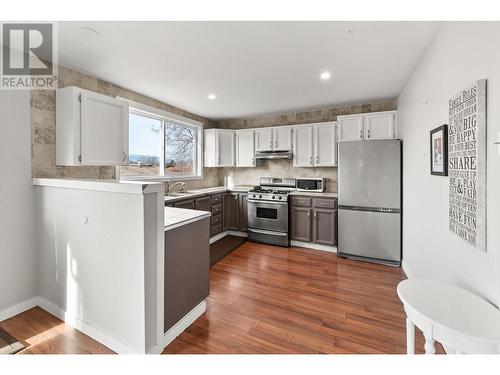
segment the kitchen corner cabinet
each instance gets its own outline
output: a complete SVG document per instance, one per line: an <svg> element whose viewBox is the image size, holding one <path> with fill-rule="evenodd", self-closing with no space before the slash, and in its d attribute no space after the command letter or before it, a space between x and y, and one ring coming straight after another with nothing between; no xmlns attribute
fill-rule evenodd
<svg viewBox="0 0 500 375"><path fill-rule="evenodd" d="M230 167L235 165L235 133L233 130L213 129L207 129L204 133L204 167Z"/></svg>
<svg viewBox="0 0 500 375"><path fill-rule="evenodd" d="M255 167L255 137L254 130L241 130L236 132L236 136L235 140L236 144L236 167Z"/></svg>
<svg viewBox="0 0 500 375"><path fill-rule="evenodd" d="M71 86L56 90L56 164L63 166L105 166L124 165L128 164L128 144L129 110L127 102L97 93Z"/></svg>
<svg viewBox="0 0 500 375"><path fill-rule="evenodd" d="M247 231L248 225L248 221L247 216L248 212L247 205L247 193L240 193L234 192L224 194L224 201L223 212L224 216L223 223L223 230Z"/></svg>
<svg viewBox="0 0 500 375"><path fill-rule="evenodd" d="M302 125L294 127L293 140L293 147L294 151L293 162L293 167L328 167L337 165L337 152L336 148L337 144L336 137L336 122L321 123L308 125Z"/></svg>
<svg viewBox="0 0 500 375"><path fill-rule="evenodd" d="M382 139L394 139L397 135L397 111L385 111L383 112L377 112L344 116L340 116L337 118L338 122L338 140L341 141L367 140Z"/></svg>
<svg viewBox="0 0 500 375"><path fill-rule="evenodd" d="M336 246L337 242L336 240L337 200L330 198L315 198L299 196L292 196L291 203L291 239L293 240L331 246Z"/></svg>

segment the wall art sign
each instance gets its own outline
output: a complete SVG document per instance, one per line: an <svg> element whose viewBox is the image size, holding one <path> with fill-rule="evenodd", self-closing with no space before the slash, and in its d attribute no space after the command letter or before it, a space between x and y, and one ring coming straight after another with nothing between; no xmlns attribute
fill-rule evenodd
<svg viewBox="0 0 500 375"><path fill-rule="evenodd" d="M449 229L473 247L480 250L486 251L486 80L478 80L474 84L460 92L449 100L448 164L449 182Z"/></svg>
<svg viewBox="0 0 500 375"><path fill-rule="evenodd" d="M430 157L431 173L432 175L447 176L448 174L448 129L447 125L443 125L430 131Z"/></svg>

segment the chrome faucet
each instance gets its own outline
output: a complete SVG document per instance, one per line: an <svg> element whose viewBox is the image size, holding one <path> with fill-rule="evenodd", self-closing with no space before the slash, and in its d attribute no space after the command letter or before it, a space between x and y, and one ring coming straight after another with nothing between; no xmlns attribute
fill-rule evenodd
<svg viewBox="0 0 500 375"><path fill-rule="evenodd" d="M179 192L184 192L185 186L186 184L183 182L179 181L172 184L170 180L167 184L167 193L170 194L171 194L176 191L175 190L176 187L180 186Z"/></svg>

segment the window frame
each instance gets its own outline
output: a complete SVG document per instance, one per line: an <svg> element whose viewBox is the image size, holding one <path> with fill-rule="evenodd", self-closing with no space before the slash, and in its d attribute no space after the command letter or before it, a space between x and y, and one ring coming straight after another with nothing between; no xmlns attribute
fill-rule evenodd
<svg viewBox="0 0 500 375"><path fill-rule="evenodd" d="M129 102L129 115L132 113L138 115L161 121L160 132L160 166L159 175L151 176L146 176L120 175L120 166L116 166L116 175L119 180L128 181L140 180L141 181L166 181L189 180L203 179L203 167L204 163L203 156L203 138L204 134L203 127L203 123L169 112L123 98L118 98ZM183 175L165 174L165 125L170 122L185 126L195 130L195 143L193 160L195 164L196 173Z"/></svg>

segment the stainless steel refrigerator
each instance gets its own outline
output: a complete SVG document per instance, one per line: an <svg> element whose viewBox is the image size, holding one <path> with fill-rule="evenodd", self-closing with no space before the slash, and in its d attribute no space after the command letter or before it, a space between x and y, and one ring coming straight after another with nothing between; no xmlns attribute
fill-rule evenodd
<svg viewBox="0 0 500 375"><path fill-rule="evenodd" d="M401 150L401 140L370 140L368 141L353 141L339 142L338 153L338 199L339 203L338 220L338 255L344 257L399 266L401 262L401 173L402 169Z"/></svg>

